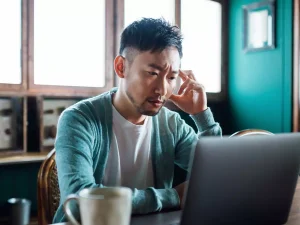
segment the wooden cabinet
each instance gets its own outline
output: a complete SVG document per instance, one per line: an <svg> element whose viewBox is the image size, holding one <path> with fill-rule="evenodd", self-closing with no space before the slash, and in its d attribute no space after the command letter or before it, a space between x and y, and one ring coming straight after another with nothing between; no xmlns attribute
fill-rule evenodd
<svg viewBox="0 0 300 225"><path fill-rule="evenodd" d="M26 98L18 97L2 97L0 100L0 154L15 153L26 152L26 142L25 138L26 134L26 121L24 121L26 108Z"/></svg>
<svg viewBox="0 0 300 225"><path fill-rule="evenodd" d="M27 105L28 105L28 113L27 117L28 125L28 133L27 137L28 149L30 151L48 152L53 149L57 131L57 123L62 112L70 106L76 103L83 98L68 98L64 97L60 98L48 97L40 97L29 97Z"/></svg>
<svg viewBox="0 0 300 225"><path fill-rule="evenodd" d="M65 109L79 101L80 100L74 99L58 99L38 98L37 103L38 107L37 108L38 112L39 124L39 133L40 151L48 151L52 149L53 149L57 131L57 124L59 117L61 114Z"/></svg>

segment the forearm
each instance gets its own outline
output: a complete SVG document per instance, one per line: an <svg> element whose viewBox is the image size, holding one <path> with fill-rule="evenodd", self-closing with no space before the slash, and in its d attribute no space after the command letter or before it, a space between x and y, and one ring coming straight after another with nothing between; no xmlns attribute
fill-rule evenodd
<svg viewBox="0 0 300 225"><path fill-rule="evenodd" d="M171 188L165 189L160 189L148 188L144 190L139 190L135 189L133 190L132 203L132 213L135 214L142 214L160 211L166 209L172 209L179 208L180 202L179 197L175 189Z"/></svg>
<svg viewBox="0 0 300 225"><path fill-rule="evenodd" d="M180 204L179 197L176 190L172 188L162 189L156 189L151 187L144 190L133 189L132 198L132 214L144 214L154 212L158 212L162 210L169 209L174 209L179 208ZM65 199L68 195L73 193L77 193L84 188L101 188L106 187L102 184L88 183L81 183L83 182L77 183L75 182L67 188L65 185L62 191L62 198Z"/></svg>

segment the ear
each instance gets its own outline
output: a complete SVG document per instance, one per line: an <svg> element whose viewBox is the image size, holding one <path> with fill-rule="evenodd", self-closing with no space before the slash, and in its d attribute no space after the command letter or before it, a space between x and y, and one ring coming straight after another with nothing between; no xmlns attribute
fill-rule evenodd
<svg viewBox="0 0 300 225"><path fill-rule="evenodd" d="M114 63L114 69L119 78L124 78L125 64L125 58L120 55L119 55L115 58Z"/></svg>

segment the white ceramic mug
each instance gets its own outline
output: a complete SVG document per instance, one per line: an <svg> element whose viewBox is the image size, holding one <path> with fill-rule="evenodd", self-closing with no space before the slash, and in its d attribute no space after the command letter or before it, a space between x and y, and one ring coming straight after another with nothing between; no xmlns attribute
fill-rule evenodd
<svg viewBox="0 0 300 225"><path fill-rule="evenodd" d="M68 196L64 203L64 208L66 215L71 223L75 225L80 225L73 215L70 209L70 200L75 200L79 203L79 207L82 225L129 225L131 216L132 205L132 192L130 188L122 187L107 187L105 188L87 188L82 190L77 194L72 194Z"/></svg>

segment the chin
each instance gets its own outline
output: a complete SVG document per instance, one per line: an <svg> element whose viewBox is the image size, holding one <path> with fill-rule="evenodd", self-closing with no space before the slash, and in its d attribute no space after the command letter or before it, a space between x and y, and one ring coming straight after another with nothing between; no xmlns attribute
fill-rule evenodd
<svg viewBox="0 0 300 225"><path fill-rule="evenodd" d="M162 107L156 110L150 110L140 109L138 110L140 114L141 113L143 115L150 116L154 116L158 114Z"/></svg>
<svg viewBox="0 0 300 225"><path fill-rule="evenodd" d="M149 116L154 116L158 114L160 110L156 111L146 111L142 114L144 115Z"/></svg>

